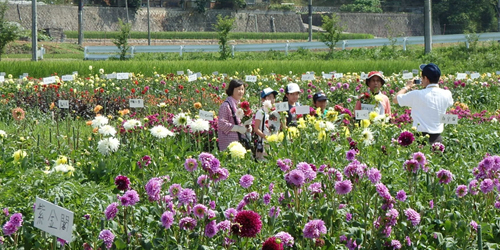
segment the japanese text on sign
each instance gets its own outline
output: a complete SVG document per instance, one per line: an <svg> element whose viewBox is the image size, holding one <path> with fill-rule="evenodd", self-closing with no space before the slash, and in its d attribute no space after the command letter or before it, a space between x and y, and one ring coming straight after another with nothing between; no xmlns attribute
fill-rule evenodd
<svg viewBox="0 0 500 250"><path fill-rule="evenodd" d="M193 75L189 75L188 78L188 82L196 81L197 79L197 74L191 74Z"/></svg>
<svg viewBox="0 0 500 250"><path fill-rule="evenodd" d="M440 120L442 123L449 124L458 124L458 115L449 114L446 114L442 115Z"/></svg>
<svg viewBox="0 0 500 250"><path fill-rule="evenodd" d="M284 111L288 111L288 102L281 102L279 103L275 103L276 111L280 112Z"/></svg>
<svg viewBox="0 0 500 250"><path fill-rule="evenodd" d="M129 99L129 104L130 108L143 108L144 106L144 104L143 99Z"/></svg>
<svg viewBox="0 0 500 250"><path fill-rule="evenodd" d="M402 77L404 78L402 79L409 80L407 79L412 79L413 77L413 73L411 72L407 73L404 73Z"/></svg>
<svg viewBox="0 0 500 250"><path fill-rule="evenodd" d="M245 81L248 82L256 82L257 80L257 76L248 75L245 77Z"/></svg>
<svg viewBox="0 0 500 250"><path fill-rule="evenodd" d="M63 75L62 78L63 81L72 81L74 80L74 76L72 75Z"/></svg>
<svg viewBox="0 0 500 250"><path fill-rule="evenodd" d="M202 119L208 120L209 121L213 121L214 117L212 112L200 110L199 113L199 117Z"/></svg>
<svg viewBox="0 0 500 250"><path fill-rule="evenodd" d="M315 78L314 74L304 74L303 76L302 74L301 80L304 81L310 81L315 80Z"/></svg>
<svg viewBox="0 0 500 250"><path fill-rule="evenodd" d="M129 79L129 73L117 73L116 75L116 79L120 79L118 80L123 79L121 80L125 79Z"/></svg>
<svg viewBox="0 0 500 250"><path fill-rule="evenodd" d="M106 77L108 79L116 79L117 78L117 74L115 73L111 73L113 74L107 74Z"/></svg>
<svg viewBox="0 0 500 250"><path fill-rule="evenodd" d="M355 110L355 119L358 120L369 119L369 111L365 110Z"/></svg>
<svg viewBox="0 0 500 250"><path fill-rule="evenodd" d="M367 104L361 104L361 110L371 111L375 111L375 105Z"/></svg>
<svg viewBox="0 0 500 250"><path fill-rule="evenodd" d="M61 109L69 109L69 100L59 100L58 103L58 107Z"/></svg>
<svg viewBox="0 0 500 250"><path fill-rule="evenodd" d="M35 209L34 218L34 226L44 231L67 241L70 242L72 241L72 233L74 213L64 208L60 207L40 198L36 197Z"/></svg>
<svg viewBox="0 0 500 250"><path fill-rule="evenodd" d="M55 83L56 81L54 76L49 77L43 78L43 84L48 84Z"/></svg>
<svg viewBox="0 0 500 250"><path fill-rule="evenodd" d="M323 78L326 79L332 79L333 75L334 74L323 74Z"/></svg>

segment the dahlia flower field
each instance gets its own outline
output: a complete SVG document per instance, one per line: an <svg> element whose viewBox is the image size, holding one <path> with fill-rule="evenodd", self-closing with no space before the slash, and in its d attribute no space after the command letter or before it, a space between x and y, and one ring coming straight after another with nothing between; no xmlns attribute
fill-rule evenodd
<svg viewBox="0 0 500 250"><path fill-rule="evenodd" d="M250 73L202 74L195 79L174 72L155 72L153 78L129 72L127 79L106 79L105 69L91 69L74 76L72 81L54 74L53 83L29 77L18 80L7 72L0 86L0 209L0 249L332 249L498 249L500 245L500 198L499 194L500 150L498 135L500 114L499 75L486 73L458 80L456 74L443 76L439 86L450 90L456 103L447 113L459 116L458 124L446 124L442 143L428 144L413 128L409 109L393 105L391 118L370 113L369 119L358 121L353 117L356 97L367 91L360 72L325 78L318 71L314 80L301 81L303 72L283 75L262 73L260 68ZM265 86L279 91L277 101L283 100L283 88L290 82L297 82L303 91L299 101L304 105L312 105L312 94L323 90L329 100L325 117L314 115L323 111L311 109L309 114L299 116L298 126L279 131L267 138L265 161L254 161L251 152L235 141L223 152L217 150L217 110L226 97L224 90L232 78L244 79L251 74L257 77L257 82L249 82L242 107L254 113L263 106L258 95ZM69 243L34 228L36 196L74 212L73 237ZM401 74L391 74L382 91L390 98L406 83ZM212 121L200 118L199 111L213 112ZM132 105L140 99L144 107Z"/></svg>

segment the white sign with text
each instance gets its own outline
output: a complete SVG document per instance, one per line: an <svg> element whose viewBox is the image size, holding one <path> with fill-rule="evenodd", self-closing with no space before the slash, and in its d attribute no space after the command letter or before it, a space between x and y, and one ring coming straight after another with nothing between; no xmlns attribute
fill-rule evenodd
<svg viewBox="0 0 500 250"><path fill-rule="evenodd" d="M478 73L474 73L472 74L471 75L471 79L476 79L480 77L480 74Z"/></svg>
<svg viewBox="0 0 500 250"><path fill-rule="evenodd" d="M53 76L49 77L47 77L43 78L43 84L48 84L55 83L56 81L55 77Z"/></svg>
<svg viewBox="0 0 500 250"><path fill-rule="evenodd" d="M442 114L440 121L445 124L458 124L458 115L450 114L444 114L443 116Z"/></svg>
<svg viewBox="0 0 500 250"><path fill-rule="evenodd" d="M73 212L66 209L53 204L45 200L36 197L34 219L34 227L38 228L50 234L70 242L72 241L72 233L74 214Z"/></svg>
<svg viewBox="0 0 500 250"><path fill-rule="evenodd" d="M129 99L129 104L130 108L142 108L144 107L144 103L143 99Z"/></svg>
<svg viewBox="0 0 500 250"><path fill-rule="evenodd" d="M184 71L177 71L177 75L184 75Z"/></svg>
<svg viewBox="0 0 500 250"><path fill-rule="evenodd" d="M116 75L116 79L120 80L129 79L129 73L117 73Z"/></svg>
<svg viewBox="0 0 500 250"><path fill-rule="evenodd" d="M69 109L69 100L59 100L58 103L58 107L61 109Z"/></svg>
<svg viewBox="0 0 500 250"><path fill-rule="evenodd" d="M314 74L304 74L301 76L301 80L304 81L310 81L315 80L315 78Z"/></svg>
<svg viewBox="0 0 500 250"><path fill-rule="evenodd" d="M289 109L288 102L278 102L280 103L275 103L276 111L281 112L290 110Z"/></svg>
<svg viewBox="0 0 500 250"><path fill-rule="evenodd" d="M367 110L355 110L355 118L356 120L360 120L369 119L369 111Z"/></svg>
<svg viewBox="0 0 500 250"><path fill-rule="evenodd" d="M254 84L257 80L257 76L250 75L246 75L245 80L247 82L254 82Z"/></svg>
<svg viewBox="0 0 500 250"><path fill-rule="evenodd" d="M413 73L411 72L407 73L404 73L403 75L403 79L408 80L408 79L412 79L413 77Z"/></svg>
<svg viewBox="0 0 500 250"><path fill-rule="evenodd" d="M367 104L361 104L361 110L371 111L375 111L375 105Z"/></svg>
<svg viewBox="0 0 500 250"><path fill-rule="evenodd" d="M200 110L199 112L199 116L200 118L205 120L212 121L214 120L214 116L212 112Z"/></svg>
<svg viewBox="0 0 500 250"><path fill-rule="evenodd" d="M193 75L189 75L188 78L188 82L192 82L197 80L198 76L197 78L197 74L191 74Z"/></svg>
<svg viewBox="0 0 500 250"><path fill-rule="evenodd" d="M74 76L72 75L63 75L62 77L62 81L72 81L74 80Z"/></svg>

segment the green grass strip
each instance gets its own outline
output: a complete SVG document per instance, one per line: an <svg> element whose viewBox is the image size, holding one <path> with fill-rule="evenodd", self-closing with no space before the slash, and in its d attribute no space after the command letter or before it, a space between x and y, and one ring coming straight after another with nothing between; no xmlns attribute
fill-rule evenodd
<svg viewBox="0 0 500 250"><path fill-rule="evenodd" d="M216 61L104 61L65 61L41 61L37 62L27 61L0 61L0 68L3 68L7 74L11 74L15 77L27 72L31 76L39 78L49 76L55 73L59 75L71 74L74 71L78 71L80 75L98 74L99 69L103 68L106 73L117 72L128 72L141 73L147 76L152 76L155 71L160 74L175 73L182 70L186 72L188 68L194 72L200 72L207 74L216 71L223 73L233 74L237 71L241 77L255 69L260 68L263 74L270 73L287 74L291 71L295 74L301 74L307 71L313 71L320 75L322 71L327 72L335 71L344 73L351 72L368 72L374 70L381 70L388 74L395 72L399 72L404 69L410 69L418 67L418 63L409 61L366 61L355 60L345 61L318 61L308 60L286 61L250 61L238 60ZM89 70L89 65L94 68Z"/></svg>

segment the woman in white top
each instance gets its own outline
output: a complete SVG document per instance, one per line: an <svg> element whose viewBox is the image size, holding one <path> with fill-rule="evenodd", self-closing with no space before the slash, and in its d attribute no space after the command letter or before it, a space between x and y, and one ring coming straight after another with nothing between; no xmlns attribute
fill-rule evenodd
<svg viewBox="0 0 500 250"><path fill-rule="evenodd" d="M274 105L276 96L277 96L278 92L270 88L265 88L261 93L261 99L263 103L263 107L256 112L254 125L253 130L258 137L256 145L256 160L262 160L265 154L264 146L263 142L264 142L267 135L268 137L271 133L268 122L269 118L270 108Z"/></svg>

